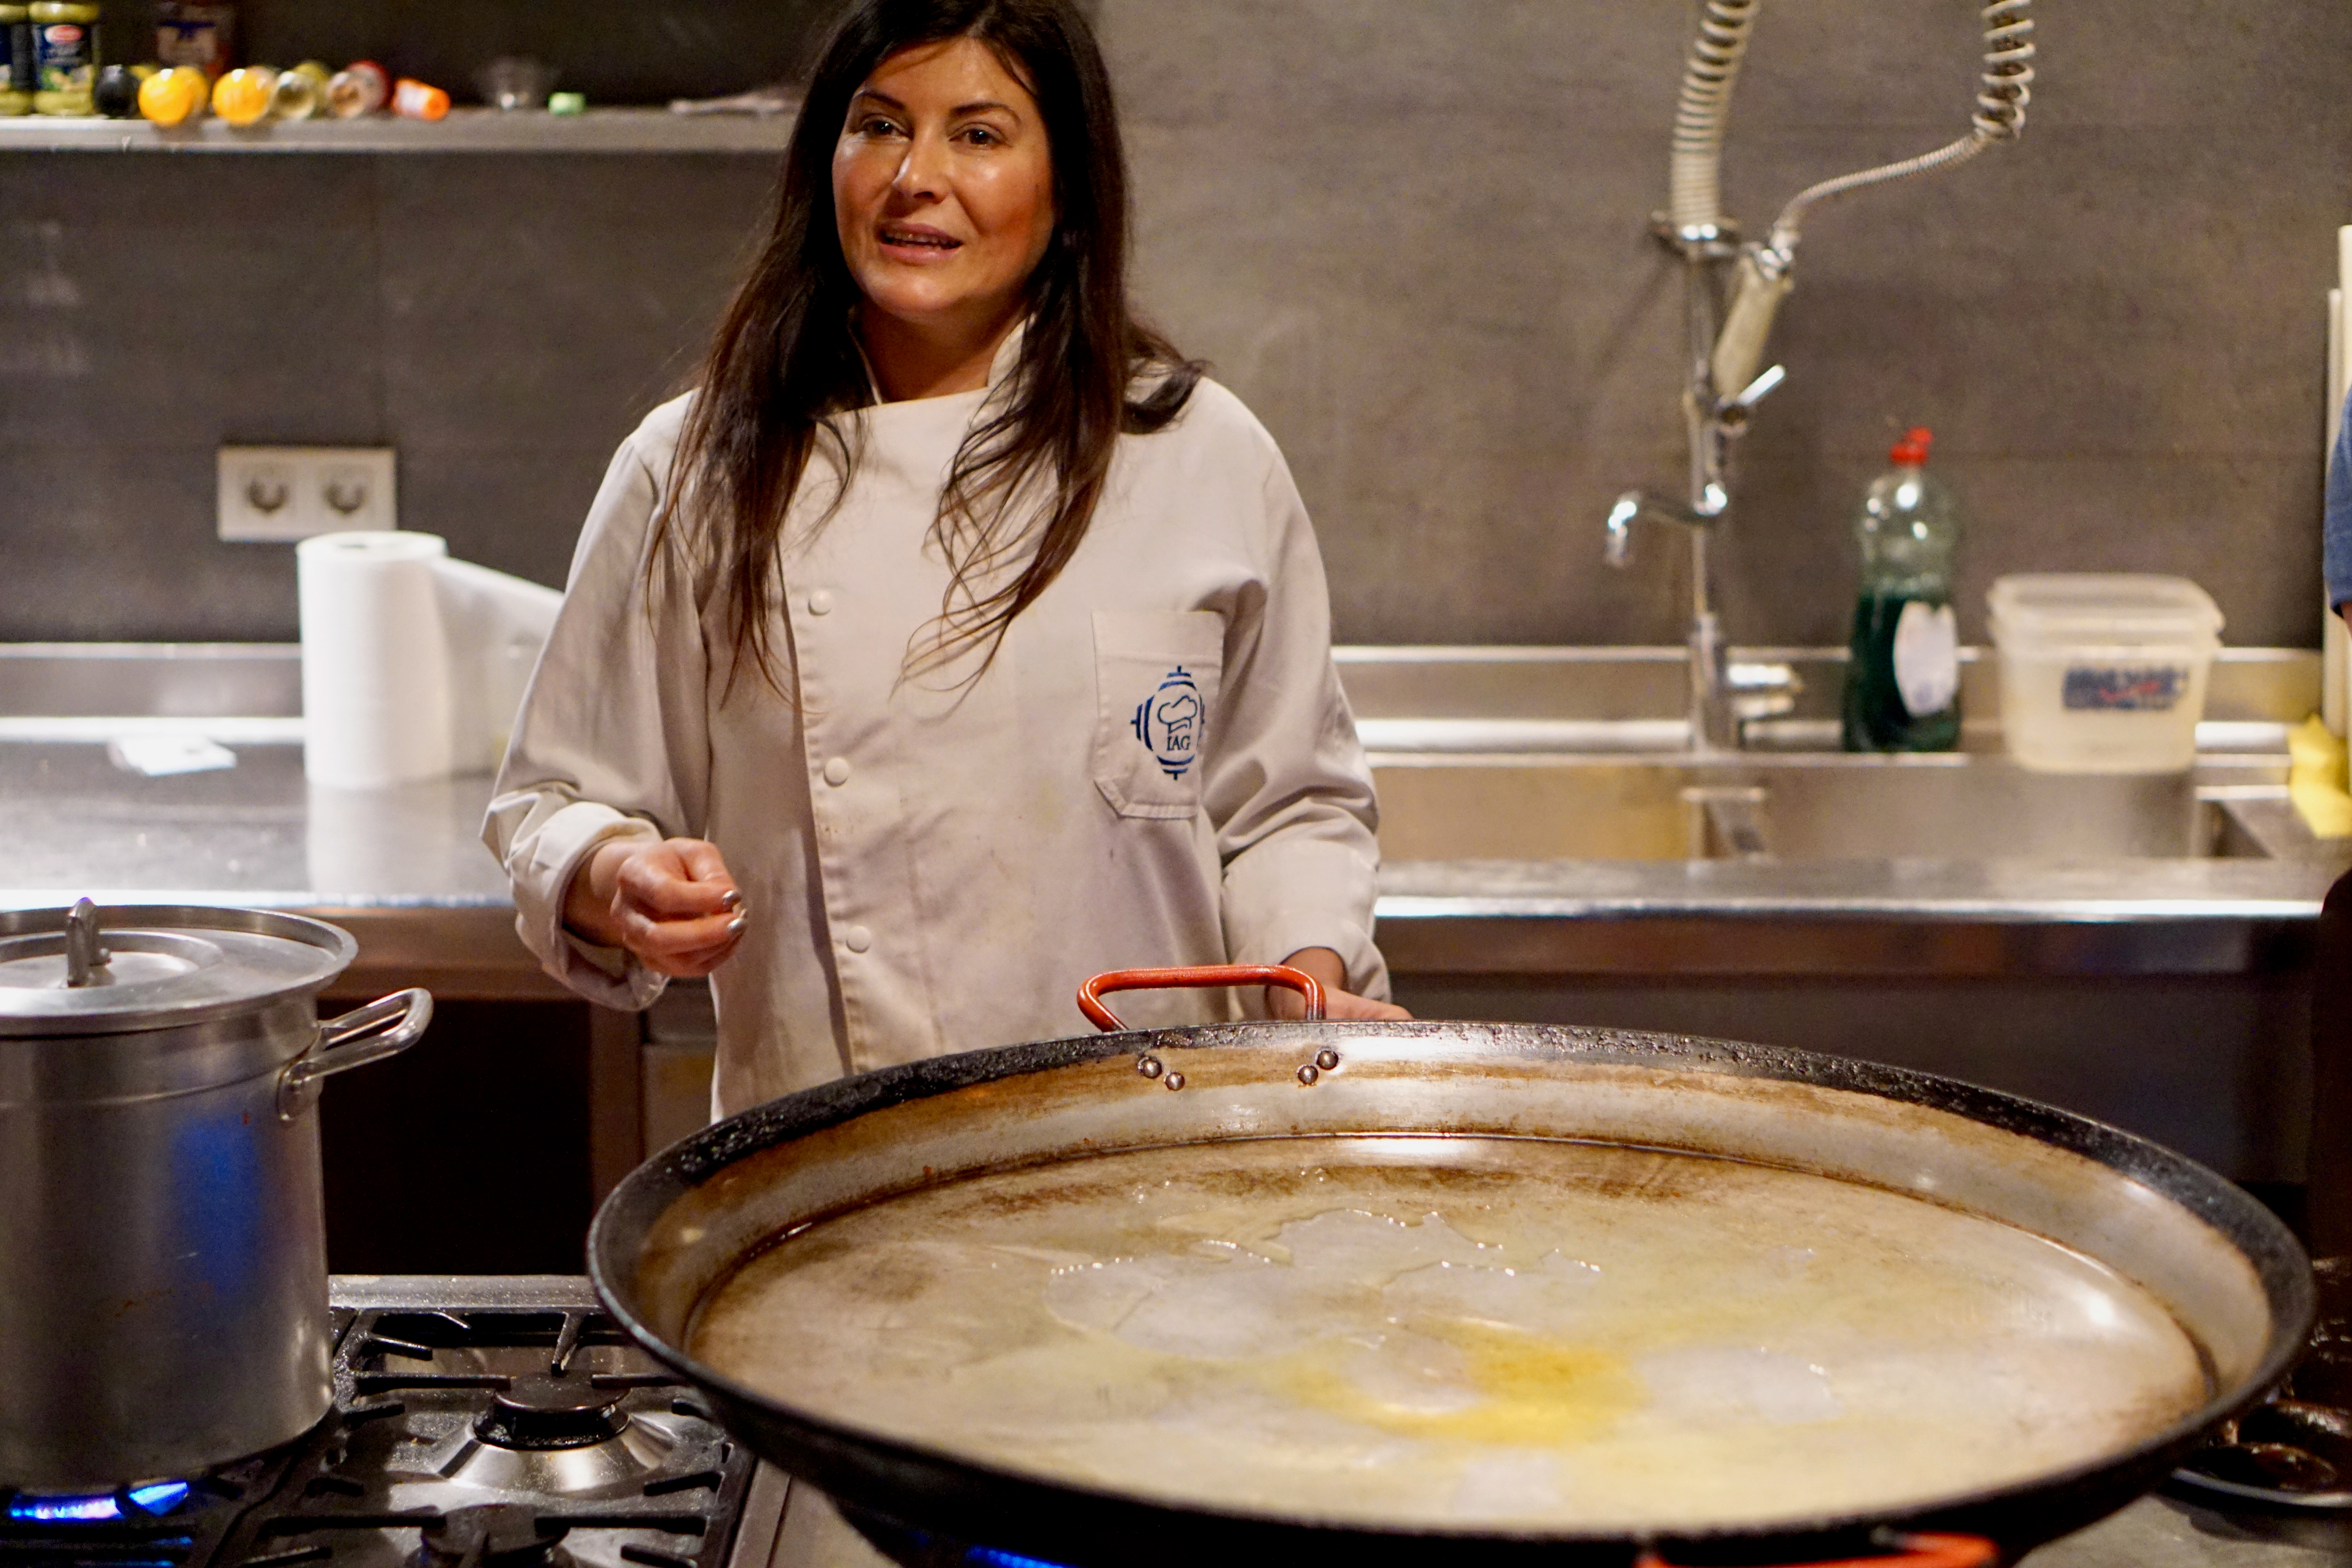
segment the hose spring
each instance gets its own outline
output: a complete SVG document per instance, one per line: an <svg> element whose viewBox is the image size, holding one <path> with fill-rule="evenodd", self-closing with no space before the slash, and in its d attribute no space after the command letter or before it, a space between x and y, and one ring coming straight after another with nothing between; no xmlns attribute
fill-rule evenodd
<svg viewBox="0 0 2352 1568"><path fill-rule="evenodd" d="M1792 197L1775 221L1768 244L1784 267L1795 246L1805 209L1820 200L1872 185L1902 180L1951 167L1969 160L1996 142L2014 139L2021 134L2033 72L2029 61L2034 57L2029 0L1992 0L1981 11L1986 42L1985 65L1970 135L1927 153L1818 183Z"/></svg>
<svg viewBox="0 0 2352 1568"><path fill-rule="evenodd" d="M1974 125L1979 134L1990 139L2013 139L2021 133L2033 71L2029 62L2036 53L2031 37L2030 0L1993 0L1983 11L1987 51Z"/></svg>
<svg viewBox="0 0 2352 1568"><path fill-rule="evenodd" d="M1669 209L1677 226L1706 226L1719 223L1719 159L1730 98L1756 13L1758 0L1707 0L1686 65L1678 103L1672 148Z"/></svg>

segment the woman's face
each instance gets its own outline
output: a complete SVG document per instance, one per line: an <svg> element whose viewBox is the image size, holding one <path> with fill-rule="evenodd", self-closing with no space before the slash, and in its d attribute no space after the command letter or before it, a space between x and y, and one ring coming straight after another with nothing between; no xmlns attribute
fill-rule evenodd
<svg viewBox="0 0 2352 1568"><path fill-rule="evenodd" d="M902 50L885 60L854 95L835 155L833 183L839 241L849 269L871 306L917 330L978 331L995 326L1014 310L1052 236L1055 221L1049 146L1034 100L992 50L975 39L961 38Z"/></svg>

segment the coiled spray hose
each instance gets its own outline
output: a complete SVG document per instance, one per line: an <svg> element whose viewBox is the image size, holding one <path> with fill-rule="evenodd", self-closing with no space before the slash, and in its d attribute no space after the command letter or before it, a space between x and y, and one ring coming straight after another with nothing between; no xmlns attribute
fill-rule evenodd
<svg viewBox="0 0 2352 1568"><path fill-rule="evenodd" d="M1822 200L1867 186L1908 179L1961 164L1998 142L2016 139L2022 132L2033 73L2030 0L1990 0L1981 12L1987 50L1971 128L1966 137L1923 155L1820 182L1801 192L1783 207L1763 245L1745 247L1738 263L1732 302L1711 359L1712 376L1718 396L1734 396L1754 380L1779 302L1790 287L1793 255L1806 210ZM1720 153L1731 88L1745 51L1757 0L1709 0L1685 70L1670 164L1670 218L1678 230L1720 225L1719 189Z"/></svg>
<svg viewBox="0 0 2352 1568"><path fill-rule="evenodd" d="M1722 143L1731 95L1754 19L1758 0L1706 0L1684 77L1670 156L1669 219L1676 230L1710 229L1721 223L1719 178Z"/></svg>
<svg viewBox="0 0 2352 1568"><path fill-rule="evenodd" d="M1821 182L1793 196L1776 219L1768 244L1781 251L1792 250L1805 210L1822 199L1874 184L1895 182L1960 164L1997 142L2013 140L2021 134L2033 72L2029 63L2034 53L2029 0L1992 0L1983 10L1987 50L1971 131L1968 136L1927 154Z"/></svg>

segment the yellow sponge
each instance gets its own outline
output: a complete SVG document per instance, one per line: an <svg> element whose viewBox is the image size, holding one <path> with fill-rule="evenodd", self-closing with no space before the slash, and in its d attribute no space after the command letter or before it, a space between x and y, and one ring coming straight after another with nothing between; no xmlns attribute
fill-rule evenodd
<svg viewBox="0 0 2352 1568"><path fill-rule="evenodd" d="M2315 714L2289 732L2288 741L2291 762L2288 788L2290 801L2315 837L2332 838L2352 837L2352 793L2347 793L2347 752L2346 742L2331 733Z"/></svg>

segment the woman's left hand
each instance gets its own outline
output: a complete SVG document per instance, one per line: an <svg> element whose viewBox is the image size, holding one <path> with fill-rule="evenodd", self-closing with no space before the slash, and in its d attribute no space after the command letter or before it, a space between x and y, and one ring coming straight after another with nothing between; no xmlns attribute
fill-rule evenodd
<svg viewBox="0 0 2352 1568"><path fill-rule="evenodd" d="M1314 947L1293 953L1282 963L1311 975L1322 985L1327 1020L1375 1021L1410 1020L1412 1016L1402 1007L1352 994L1344 989L1345 973L1343 961L1334 950ZM1269 1012L1276 1019L1299 1019L1305 1016L1304 999L1297 993L1283 986L1266 986L1265 993Z"/></svg>

